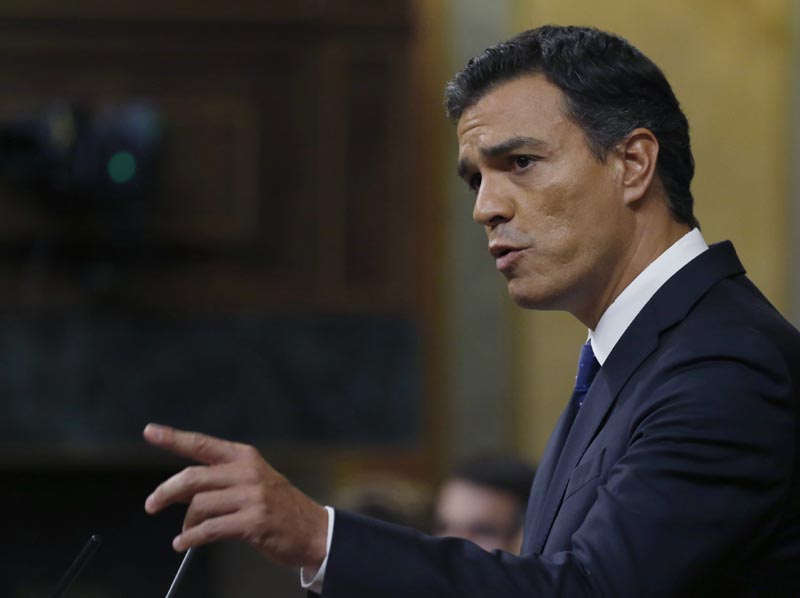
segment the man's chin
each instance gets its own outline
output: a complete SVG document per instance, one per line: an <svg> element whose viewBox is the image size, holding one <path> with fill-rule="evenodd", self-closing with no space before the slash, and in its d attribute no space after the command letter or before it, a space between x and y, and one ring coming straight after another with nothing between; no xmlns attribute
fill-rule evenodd
<svg viewBox="0 0 800 598"><path fill-rule="evenodd" d="M508 281L508 291L511 298L518 306L525 309L544 310L557 310L564 308L559 305L558 295L545 289L520 284L520 279L512 279Z"/></svg>

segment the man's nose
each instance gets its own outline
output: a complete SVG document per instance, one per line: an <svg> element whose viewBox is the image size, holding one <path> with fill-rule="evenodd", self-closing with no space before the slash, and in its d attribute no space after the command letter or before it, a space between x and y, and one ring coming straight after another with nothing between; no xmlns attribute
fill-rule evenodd
<svg viewBox="0 0 800 598"><path fill-rule="evenodd" d="M507 187L500 181L494 180L494 177L484 177L478 191L473 210L473 219L477 224L487 227L492 228L504 222L511 220L514 214L514 203Z"/></svg>

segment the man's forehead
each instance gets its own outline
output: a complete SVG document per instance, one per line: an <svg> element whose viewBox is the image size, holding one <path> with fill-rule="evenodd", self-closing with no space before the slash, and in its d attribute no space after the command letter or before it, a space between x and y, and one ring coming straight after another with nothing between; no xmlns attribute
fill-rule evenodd
<svg viewBox="0 0 800 598"><path fill-rule="evenodd" d="M562 103L563 96L560 90L540 74L522 76L500 84L485 93L481 98L464 110L457 124L456 131L460 146L469 145L480 147L492 146L504 142L511 137L529 137L543 139L543 134L549 129L565 119Z"/></svg>

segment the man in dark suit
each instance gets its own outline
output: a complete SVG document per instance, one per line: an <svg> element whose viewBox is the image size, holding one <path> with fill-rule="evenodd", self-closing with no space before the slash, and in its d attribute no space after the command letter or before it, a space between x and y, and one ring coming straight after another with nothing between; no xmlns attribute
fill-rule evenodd
<svg viewBox="0 0 800 598"><path fill-rule="evenodd" d="M491 252L514 300L524 308L568 310L589 328L589 339L582 349L575 390L548 445L532 488L521 556L485 551L465 540L432 537L317 505L275 472L249 447L161 427L147 427L145 437L152 443L208 464L183 471L161 485L145 504L150 513L179 500L190 502L184 530L174 544L180 550L224 537L243 538L275 560L304 568L304 580L325 597L528 596L800 596L800 336L748 280L730 242L708 247L696 226L690 185L694 167L685 118L662 72L647 58L619 37L586 28L544 27L521 34L473 59L447 87L447 113L457 124L460 175L475 192L474 219L485 228Z"/></svg>

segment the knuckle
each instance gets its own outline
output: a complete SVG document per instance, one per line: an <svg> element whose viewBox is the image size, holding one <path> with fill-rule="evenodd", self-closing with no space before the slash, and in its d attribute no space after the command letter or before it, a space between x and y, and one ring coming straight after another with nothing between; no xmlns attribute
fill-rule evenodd
<svg viewBox="0 0 800 598"><path fill-rule="evenodd" d="M191 518L194 521L201 521L207 518L209 509L208 502L204 494L198 494L192 498L187 514L187 519Z"/></svg>
<svg viewBox="0 0 800 598"><path fill-rule="evenodd" d="M223 537L223 531L221 526L218 521L212 520L206 520L202 525L202 530L204 538L208 541L217 541Z"/></svg>
<svg viewBox="0 0 800 598"><path fill-rule="evenodd" d="M206 436L196 433L192 433L191 442L195 450L200 453L205 453L208 449L208 439Z"/></svg>
<svg viewBox="0 0 800 598"><path fill-rule="evenodd" d="M189 490L193 490L197 488L200 484L201 472L199 467L195 466L191 466L184 469L182 477L182 481L184 486Z"/></svg>
<svg viewBox="0 0 800 598"><path fill-rule="evenodd" d="M248 465L243 471L243 480L245 484L252 485L259 484L262 478L260 469L251 465Z"/></svg>
<svg viewBox="0 0 800 598"><path fill-rule="evenodd" d="M250 445L241 445L240 451L244 459L252 462L255 461L261 461L261 457L260 453L254 446Z"/></svg>

